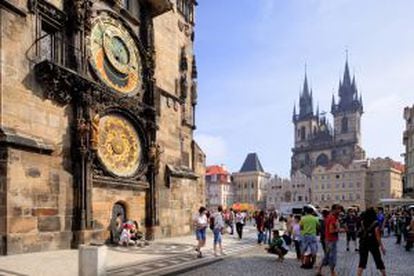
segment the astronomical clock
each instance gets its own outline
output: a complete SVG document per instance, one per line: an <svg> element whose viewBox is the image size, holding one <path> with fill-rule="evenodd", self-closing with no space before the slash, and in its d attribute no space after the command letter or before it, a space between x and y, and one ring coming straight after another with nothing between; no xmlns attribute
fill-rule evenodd
<svg viewBox="0 0 414 276"><path fill-rule="evenodd" d="M90 57L89 62L91 75L112 94L116 98L128 97L128 101L136 101L143 87L141 58L137 42L123 22L113 17L108 13L102 12L92 20L90 35L88 40ZM140 172L144 161L145 149L145 140L143 133L139 131L137 116L124 116L122 111L113 112L101 111L95 119L95 148L99 162L109 175L116 178L130 178L135 176ZM103 104L112 109L112 103L107 100Z"/></svg>
<svg viewBox="0 0 414 276"><path fill-rule="evenodd" d="M135 94L139 91L142 84L141 75L141 65L139 52L135 41L129 32L121 22L108 15L102 14L94 19L92 23L92 28L90 38L90 48L91 54L90 61L90 65L95 76L105 85L117 92L125 94Z"/></svg>
<svg viewBox="0 0 414 276"><path fill-rule="evenodd" d="M132 123L128 120L120 115L111 114L103 117L99 120L99 125L98 146L97 150L99 159L108 171L116 176L123 177L131 177L136 173L142 160L142 144L138 133Z"/></svg>

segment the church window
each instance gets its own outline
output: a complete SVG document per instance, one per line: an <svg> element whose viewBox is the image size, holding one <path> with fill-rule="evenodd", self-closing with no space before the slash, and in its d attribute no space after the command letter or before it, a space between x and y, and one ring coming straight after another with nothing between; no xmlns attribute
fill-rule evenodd
<svg viewBox="0 0 414 276"><path fill-rule="evenodd" d="M316 164L316 165L325 166L327 166L329 162L329 159L327 155L325 154L321 154L317 157Z"/></svg>
<svg viewBox="0 0 414 276"><path fill-rule="evenodd" d="M301 128L301 140L305 140L306 138L306 129L303 125Z"/></svg>
<svg viewBox="0 0 414 276"><path fill-rule="evenodd" d="M341 126L341 132L343 133L347 133L348 131L348 119L347 117L343 117L342 119Z"/></svg>

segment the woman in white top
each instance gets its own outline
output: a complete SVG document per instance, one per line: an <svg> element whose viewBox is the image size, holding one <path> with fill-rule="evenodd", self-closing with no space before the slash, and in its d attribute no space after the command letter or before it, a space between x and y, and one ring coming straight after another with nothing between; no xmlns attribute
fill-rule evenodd
<svg viewBox="0 0 414 276"><path fill-rule="evenodd" d="M198 242L198 243L196 247L196 251L198 252L198 257L200 258L202 257L201 248L205 246L206 240L206 229L208 225L208 221L207 217L206 212L207 211L205 207L200 207L199 209L199 213L194 220L195 230L196 228L196 238Z"/></svg>
<svg viewBox="0 0 414 276"><path fill-rule="evenodd" d="M236 227L236 231L240 240L242 239L243 229L245 221L245 217L243 213L239 212L241 211L239 210L238 209L235 217Z"/></svg>

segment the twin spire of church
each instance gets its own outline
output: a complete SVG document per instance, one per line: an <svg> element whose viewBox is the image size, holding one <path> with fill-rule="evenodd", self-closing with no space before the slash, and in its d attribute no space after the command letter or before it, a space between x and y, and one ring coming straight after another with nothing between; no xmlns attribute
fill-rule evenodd
<svg viewBox="0 0 414 276"><path fill-rule="evenodd" d="M362 96L358 94L357 85L356 87L355 75L351 79L349 70L348 59L346 59L343 79L339 81L339 88L338 90L339 100L336 104L335 95L332 96L331 113L334 115L339 112L350 111L358 111L363 112ZM294 105L293 116L293 121L299 120L308 119L314 116L319 116L319 109L314 115L313 108L313 96L312 89L309 88L306 69L305 74L303 88L300 94L299 107L299 114L297 114L296 109L296 105Z"/></svg>

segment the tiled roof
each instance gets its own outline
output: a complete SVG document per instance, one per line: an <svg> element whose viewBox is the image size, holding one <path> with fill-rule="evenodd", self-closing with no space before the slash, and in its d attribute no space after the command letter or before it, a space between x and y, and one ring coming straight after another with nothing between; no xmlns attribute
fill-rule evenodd
<svg viewBox="0 0 414 276"><path fill-rule="evenodd" d="M206 169L206 175L212 175L223 174L225 175L230 173L222 166L216 165L211 165L213 166L208 166Z"/></svg>
<svg viewBox="0 0 414 276"><path fill-rule="evenodd" d="M249 153L246 158L241 169L240 168L240 172L264 172L264 170L256 153Z"/></svg>

